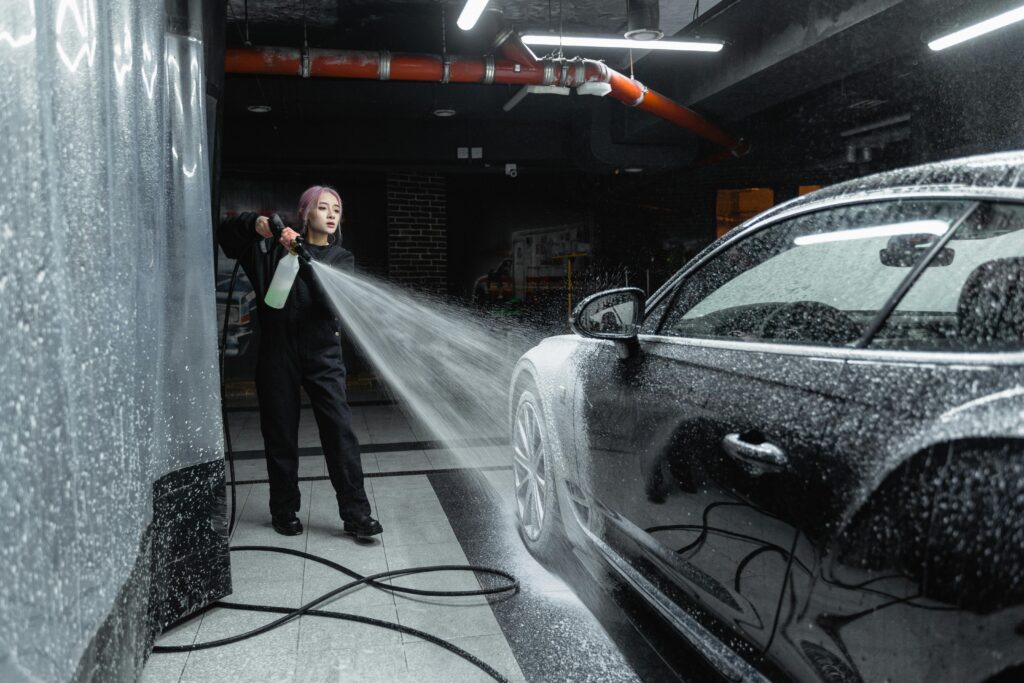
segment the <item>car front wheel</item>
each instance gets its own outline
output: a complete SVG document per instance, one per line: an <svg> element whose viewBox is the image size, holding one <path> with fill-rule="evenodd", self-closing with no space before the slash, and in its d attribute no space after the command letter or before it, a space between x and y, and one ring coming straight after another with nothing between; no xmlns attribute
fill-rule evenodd
<svg viewBox="0 0 1024 683"><path fill-rule="evenodd" d="M558 524L557 503L555 492L554 469L540 402L531 386L520 395L512 426L513 462L516 510L519 533L530 552L541 559L552 559L558 540L557 528Z"/></svg>

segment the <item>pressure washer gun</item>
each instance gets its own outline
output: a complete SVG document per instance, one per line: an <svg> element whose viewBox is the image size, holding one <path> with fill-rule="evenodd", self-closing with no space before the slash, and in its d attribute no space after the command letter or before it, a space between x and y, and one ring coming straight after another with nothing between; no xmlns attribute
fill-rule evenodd
<svg viewBox="0 0 1024 683"><path fill-rule="evenodd" d="M292 243L292 251L298 258L307 263L311 260L311 256L305 246L305 240L301 235L297 235ZM270 228L274 238L279 240L286 226L280 216L275 212L270 218Z"/></svg>
<svg viewBox="0 0 1024 683"><path fill-rule="evenodd" d="M279 263L265 297L265 303L272 308L280 309L284 307L293 284L300 267L299 260L309 263L312 259L301 236L297 236L293 241L291 250ZM284 222L279 215L275 213L270 218L270 228L274 237L279 240L285 228Z"/></svg>

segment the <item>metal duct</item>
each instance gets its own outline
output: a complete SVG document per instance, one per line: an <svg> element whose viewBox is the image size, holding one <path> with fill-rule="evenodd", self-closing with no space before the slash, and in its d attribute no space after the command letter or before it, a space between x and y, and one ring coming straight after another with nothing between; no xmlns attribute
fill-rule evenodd
<svg viewBox="0 0 1024 683"><path fill-rule="evenodd" d="M665 34L660 30L660 15L659 0L627 0L627 30L623 36L628 39L644 41L661 39Z"/></svg>

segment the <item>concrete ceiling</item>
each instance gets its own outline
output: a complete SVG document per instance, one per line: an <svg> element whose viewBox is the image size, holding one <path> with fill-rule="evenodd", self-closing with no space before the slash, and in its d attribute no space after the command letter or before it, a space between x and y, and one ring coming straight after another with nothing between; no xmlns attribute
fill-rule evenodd
<svg viewBox="0 0 1024 683"><path fill-rule="evenodd" d="M501 108L517 89L507 86L383 83L273 77L229 76L226 80L225 163L264 163L437 166L470 171L496 170L507 160L541 169L579 169L601 172L632 165L664 169L684 167L713 149L697 138L644 113L593 97L530 96L509 113ZM716 38L727 44L718 54L634 53L632 66L639 80L740 134L756 127L765 113L862 74L896 65L913 65L936 57L925 48L927 39L1018 4L1019 0L790 0L701 0L661 0L661 26L668 36ZM486 54L499 28L511 24L521 31L562 31L566 34L621 35L626 25L626 0L496 1L474 31L466 33L454 26L463 0L228 0L227 44L298 46L305 40L313 47L367 49L431 53ZM582 52L628 73L631 63L621 52ZM483 146L485 158L473 166L455 159L457 146ZM440 120L430 114L440 103L459 112L454 119ZM270 104L271 114L251 114L249 104ZM904 79L901 90L911 97L915 89ZM838 125L851 126L849 115Z"/></svg>
<svg viewBox="0 0 1024 683"><path fill-rule="evenodd" d="M395 12L415 12L424 8L432 8L439 13L440 6L444 5L447 13L457 15L464 4L464 0L393 0L386 2L379 0L244 0L228 0L229 19L241 21L247 15L252 24L289 24L306 22L308 26L320 28L339 28L354 19L362 28ZM519 0L491 2L489 8L500 12L506 21L524 29L537 30L557 30L560 20L565 33L602 32L621 33L626 21L626 4L625 0ZM697 9L701 15L715 8L723 0L660 0L661 21L670 35L690 23Z"/></svg>

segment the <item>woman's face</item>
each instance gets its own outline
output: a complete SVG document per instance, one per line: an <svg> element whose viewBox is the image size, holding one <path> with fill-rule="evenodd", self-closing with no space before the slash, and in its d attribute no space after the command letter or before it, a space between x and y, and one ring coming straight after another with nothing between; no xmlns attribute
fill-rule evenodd
<svg viewBox="0 0 1024 683"><path fill-rule="evenodd" d="M322 192L317 201L307 215L307 230L327 236L334 234L338 229L341 212L341 207L337 198L331 192Z"/></svg>

